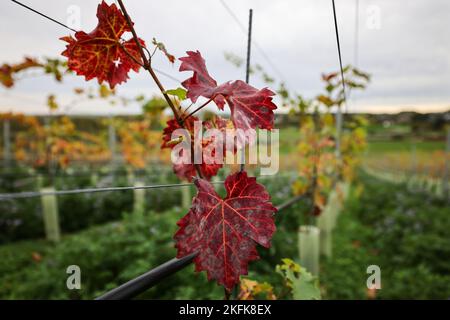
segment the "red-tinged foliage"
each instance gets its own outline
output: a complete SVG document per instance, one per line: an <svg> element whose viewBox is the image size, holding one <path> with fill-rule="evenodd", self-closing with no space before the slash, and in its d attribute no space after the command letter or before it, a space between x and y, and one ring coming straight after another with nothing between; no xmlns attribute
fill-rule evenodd
<svg viewBox="0 0 450 320"><path fill-rule="evenodd" d="M216 192L210 183L199 178L195 181L198 191L190 211L178 223L180 228L175 235L176 245L178 250L177 257L182 257L191 253L199 252L195 259L196 271L206 271L209 279L214 279L230 291L239 281L239 276L247 274L248 263L259 258L256 248L256 243L269 248L272 236L275 231L274 216L276 209L271 203L269 195L264 187L256 182L256 178L247 176L247 172L238 172L228 177L225 182L226 196L223 200Z"/></svg>
<svg viewBox="0 0 450 320"><path fill-rule="evenodd" d="M181 179L187 179L190 183L197 174L195 166L192 164L174 164L173 167L174 173ZM206 180L210 180L214 176L216 176L218 172L223 165L221 164L206 164L204 160L201 165L199 164L201 174Z"/></svg>
<svg viewBox="0 0 450 320"><path fill-rule="evenodd" d="M330 81L339 75L338 74L337 72L331 72L333 73L323 74L322 75L322 80L326 82Z"/></svg>
<svg viewBox="0 0 450 320"><path fill-rule="evenodd" d="M33 58L25 57L24 61L17 64L4 64L0 66L0 83L6 87L11 88L14 84L14 80L13 76L17 73L24 70L35 67L42 67L42 64L37 61L37 60Z"/></svg>
<svg viewBox="0 0 450 320"><path fill-rule="evenodd" d="M259 90L242 81L238 80L230 84L229 94L225 96L231 111L231 117L235 127L244 130L260 128L269 130L273 128L274 114L273 112L277 107L272 101L273 92L266 88Z"/></svg>
<svg viewBox="0 0 450 320"><path fill-rule="evenodd" d="M108 82L111 88L127 80L129 71L133 69L136 73L141 66L137 61L141 61L141 59L136 42L132 39L124 41L120 38L124 33L131 31L124 16L114 3L109 6L103 1L98 7L97 13L98 23L97 27L90 33L79 31L75 33L75 38L67 36L60 39L68 43L65 50L62 55L68 57L68 68L76 72L77 75L84 75L87 81L96 78L100 84L104 81ZM144 40L139 39L142 46L145 46Z"/></svg>
<svg viewBox="0 0 450 320"><path fill-rule="evenodd" d="M223 146L222 152L224 156L228 150L229 151L235 153L237 152L238 146L240 147L244 145L246 141L244 137L236 135L236 132L233 124L231 120L226 119L216 116L211 120L203 121L203 126L208 130L214 129L220 131L220 137L213 136L211 137L204 137L204 144L213 143L216 138L220 138L220 142Z"/></svg>
<svg viewBox="0 0 450 320"><path fill-rule="evenodd" d="M313 209L312 210L311 214L316 217L319 216L320 216L320 215L322 211L321 207L317 205L314 205Z"/></svg>
<svg viewBox="0 0 450 320"><path fill-rule="evenodd" d="M172 134L175 130L179 129L183 129L183 128L178 122L176 119L171 119L167 121L167 126L164 128L163 133L163 141L161 147L162 148L172 148L176 145L170 143L172 139ZM194 127L194 122L200 120L196 117L191 117L187 118L184 123L186 127ZM193 138L193 130L192 128L191 134L191 138Z"/></svg>
<svg viewBox="0 0 450 320"><path fill-rule="evenodd" d="M187 94L187 98L191 99L191 101L195 103L199 97L204 96L202 97L210 98L214 96L217 87L217 83L209 74L207 70L205 61L201 55L199 51L187 51L187 57L183 57L179 59L182 62L180 66L179 71L194 71L193 76L182 82L182 85L188 90ZM216 103L222 110L225 102L222 97L217 97Z"/></svg>
<svg viewBox="0 0 450 320"><path fill-rule="evenodd" d="M228 176L225 182L226 198L221 198L207 180L214 176L223 165L223 157L227 151L235 151L254 139L247 136L257 128L272 130L276 106L272 101L274 93L266 88L259 90L240 80L226 82L220 85L208 73L205 61L199 52L188 51L186 57L181 58L180 71L193 71L193 76L181 83L187 90L186 96L194 103L201 97L211 100L198 108L194 113L213 100L222 111L226 103L231 111L231 121L218 118L201 123L207 129L218 129L213 134L204 136L198 142L195 122L198 118L185 115L182 107L178 102L176 106L166 97L176 119L169 120L163 132L162 148L172 149L173 170L181 178L192 181L197 173L203 178L194 178L198 190L190 211L178 223L179 229L175 236L179 257L198 251L195 261L197 271L206 270L209 279L214 279L229 291L238 283L240 275L247 274L248 263L259 258L256 248L256 243L268 248L275 228L273 215L277 210L270 201L270 197L265 188L256 182L256 178L248 177L246 172L239 172ZM142 65L138 44L145 46L144 41L138 38L125 41L121 39L123 33L131 31L126 19L120 10L113 4L109 6L103 1L97 8L98 25L90 34L81 31L75 32L75 37L69 36L61 39L68 43L62 55L68 57L68 68L89 80L97 77L99 83L107 81L112 89L118 84L126 81L130 70L138 71ZM131 163L137 154L145 153L142 147L132 148L132 142L137 138L147 140L147 135L133 135L124 130L121 137L127 142L126 152L129 156L127 160ZM168 52L164 44L153 39L153 44L166 55L170 62L174 63L175 57ZM234 130L233 144L226 143L229 138L228 129ZM139 126L132 130L140 133L149 128ZM177 129L186 129L177 137L171 137ZM201 150L200 159L196 159L196 153ZM195 160L201 160L200 164L193 164ZM144 162L137 162L136 165L143 166ZM165 90L159 85L165 95Z"/></svg>
<svg viewBox="0 0 450 320"><path fill-rule="evenodd" d="M227 82L218 86L217 83L209 74L206 67L205 61L199 52L187 51L188 56L180 58L181 64L180 71L193 71L193 76L182 82L182 85L188 90L187 96L193 103L201 96L214 101L220 109L223 109L226 101L231 111L231 118L235 128L244 130L260 128L263 129L272 129L274 117L273 111L278 107L272 102L273 92L266 88L259 90L242 81Z"/></svg>
<svg viewBox="0 0 450 320"><path fill-rule="evenodd" d="M164 44L165 43L159 42L154 38L153 37L152 44L156 46L156 48L160 50L166 57L169 61L169 62L173 64L174 63L176 59L174 55L170 54Z"/></svg>
<svg viewBox="0 0 450 320"><path fill-rule="evenodd" d="M202 139L201 143L202 151L202 162L199 167L203 177L208 180L217 175L218 170L224 165L221 163L217 163L214 158L215 154L215 150L209 153L203 152L214 141L210 139ZM167 126L163 131L163 142L160 148L168 148L173 149L178 143L173 143L172 134L176 129L183 129L175 119L167 120ZM196 169L194 164L185 162L181 163L174 163L173 168L176 175L181 179L186 179L192 182L192 178L196 176ZM183 123L189 132L191 141L194 139L194 122L200 120L195 117L190 117ZM174 153L177 159L180 159L184 157L184 148L178 154ZM184 140L186 137L182 136Z"/></svg>

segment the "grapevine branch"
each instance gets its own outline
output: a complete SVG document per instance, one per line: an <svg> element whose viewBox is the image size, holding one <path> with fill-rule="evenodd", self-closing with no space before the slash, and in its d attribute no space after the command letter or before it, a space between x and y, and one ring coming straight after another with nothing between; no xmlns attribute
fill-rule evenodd
<svg viewBox="0 0 450 320"><path fill-rule="evenodd" d="M170 98L167 94L165 89L157 76L151 66L151 62L147 57L145 53L144 49L139 40L137 34L135 30L132 22L124 5L122 0L118 0L119 5L123 13L129 27L133 36L134 41L135 41L142 59L144 63L142 67L148 71L160 90L172 111L177 121L180 121L180 116L177 109Z"/></svg>
<svg viewBox="0 0 450 320"><path fill-rule="evenodd" d="M313 173L312 177L311 196L311 212L308 216L308 221L309 223L311 219L311 215L313 214L315 207L315 197L316 191L318 187L318 164L320 157L320 149L318 145L319 141L318 142L320 131L319 116L317 108L314 112L313 117L314 130L316 137L316 139L314 145L314 154Z"/></svg>
<svg viewBox="0 0 450 320"><path fill-rule="evenodd" d="M40 12L18 1L14 0L10 0L13 2L41 16L49 20L54 22L54 23L58 24L63 27L74 32L76 32L78 31L57 20L52 18L47 15Z"/></svg>
<svg viewBox="0 0 450 320"><path fill-rule="evenodd" d="M181 127L186 128L184 124L178 109L177 109L172 101L166 92L164 87L155 73L151 65L151 55L148 59L143 47L140 42L129 15L124 5L122 0L118 0L119 5L123 13L129 27L133 36L133 38L137 46L143 62L143 68L148 71L154 81L158 87L172 111L176 120ZM202 175L199 164L194 164L198 176L202 179ZM194 147L191 142L191 152L193 158L195 156L193 151Z"/></svg>
<svg viewBox="0 0 450 320"><path fill-rule="evenodd" d="M187 119L200 110L210 103L215 97L216 96L212 96L211 98L207 100L207 101L190 113L181 120L183 122L185 122Z"/></svg>

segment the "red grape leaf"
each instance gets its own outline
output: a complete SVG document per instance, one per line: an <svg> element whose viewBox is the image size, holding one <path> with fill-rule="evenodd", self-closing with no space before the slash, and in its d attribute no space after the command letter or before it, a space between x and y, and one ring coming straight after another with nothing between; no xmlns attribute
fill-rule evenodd
<svg viewBox="0 0 450 320"><path fill-rule="evenodd" d="M221 163L216 163L214 158L215 154L215 149L210 152L202 152L202 162L199 166L203 177L208 180L217 174L218 170L224 165ZM174 173L181 179L186 179L191 182L196 173L196 169L194 164L185 162L179 163L174 163L173 166ZM173 149L176 145L171 143L173 141L172 134L176 129L183 129L175 119L167 120L167 126L163 131L163 142L160 148L169 148ZM200 120L195 117L189 117L184 123L189 132L191 139L194 139L194 122ZM202 151L205 151L207 146L213 141L209 139L202 139ZM184 149L177 154L173 154L178 160L184 156Z"/></svg>
<svg viewBox="0 0 450 320"><path fill-rule="evenodd" d="M210 76L207 70L205 61L201 55L199 51L187 51L187 57L183 57L178 60L182 61L180 66L179 71L194 71L193 76L182 82L182 84L188 91L187 96L191 101L195 103L200 96L211 98L214 94L217 86L217 82ZM223 99L219 98L220 99L216 102L222 110L224 103Z"/></svg>
<svg viewBox="0 0 450 320"><path fill-rule="evenodd" d="M214 101L220 109L223 109L225 102L229 105L231 112L231 118L235 127L242 130L255 129L258 127L262 129L272 129L274 117L273 111L278 107L272 102L273 92L266 88L259 90L242 81L227 82L218 86L217 83L209 74L206 67L205 61L199 52L187 51L188 56L180 58L181 64L180 71L193 71L193 76L182 82L182 85L188 90L187 95L193 103L201 96Z"/></svg>
<svg viewBox="0 0 450 320"><path fill-rule="evenodd" d="M328 82L332 80L333 79L338 76L338 73L337 72L333 72L333 73L326 74L322 74L322 80L326 82Z"/></svg>
<svg viewBox="0 0 450 320"><path fill-rule="evenodd" d="M77 75L84 75L87 81L96 77L100 85L104 81L108 82L111 88L127 80L129 71L133 70L137 73L141 65L136 61L141 61L138 47L133 38L125 41L120 38L126 32L130 32L127 22L121 11L113 4L109 6L103 1L98 7L97 12L98 24L96 28L89 34L82 31L75 32L75 38L67 36L60 39L67 42L66 49L61 55L68 57L68 68L76 72ZM142 46L145 47L144 41L139 39Z"/></svg>
<svg viewBox="0 0 450 320"><path fill-rule="evenodd" d="M203 126L208 130L214 129L218 130L221 134L219 138L220 142L223 147L222 152L224 156L228 150L236 154L238 145L238 138L236 137L235 130L234 126L231 120L225 119L219 116L214 116L214 118L203 122ZM204 136L205 144L209 142L213 143L216 136L208 138Z"/></svg>
<svg viewBox="0 0 450 320"><path fill-rule="evenodd" d="M178 223L179 229L175 235L177 254L179 258L192 253L199 252L195 259L196 271L206 271L209 280L214 279L230 291L238 283L240 275L247 275L248 263L259 258L256 248L257 243L267 248L270 247L270 241L275 230L273 214L278 210L271 204L269 195L264 187L256 182L256 178L247 176L247 172L239 172L227 177L225 182L226 196L223 200L216 192L210 183L201 179L194 180L199 192L193 200L192 209Z"/></svg>
<svg viewBox="0 0 450 320"><path fill-rule="evenodd" d="M259 90L240 80L238 80L231 83L231 93L225 97L231 111L231 117L235 127L245 130L258 128L265 129L273 129L274 115L273 111L278 107L272 102L273 92L266 88Z"/></svg>

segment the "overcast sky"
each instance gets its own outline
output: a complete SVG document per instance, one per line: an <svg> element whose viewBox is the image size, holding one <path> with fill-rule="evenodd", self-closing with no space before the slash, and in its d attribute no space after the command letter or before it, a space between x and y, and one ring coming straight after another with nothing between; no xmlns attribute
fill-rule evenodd
<svg viewBox="0 0 450 320"><path fill-rule="evenodd" d="M359 0L359 26L358 67L372 74L374 79L366 91L354 94L349 106L350 111L393 112L401 110L440 111L450 109L450 0ZM260 64L275 77L286 82L289 89L311 97L322 91L321 72L338 70L338 63L331 0L224 0L243 25L247 25L248 9L254 8L253 38L275 67L268 62L257 48L253 47L252 62ZM140 37L150 43L153 36L164 43L170 52L181 58L186 50L199 50L205 58L211 75L220 82L244 78L244 70L235 68L225 61L224 52L229 51L244 57L246 49L246 34L219 0L166 0L162 1L124 0ZM1 39L0 64L19 62L24 55L39 57L55 57L64 49L64 43L57 39L71 32L7 0L1 0L0 5L0 35ZM12 90L0 89L0 111L10 111L35 113L46 111L46 98L49 93L56 93L62 105L72 100L72 88L93 86L93 81L87 83L80 77L67 77L61 85L48 77L22 79ZM80 8L80 29L89 32L96 26L96 8L100 0L22 0L28 5L65 23L72 24L70 9ZM336 0L344 64L355 63L355 0ZM133 96L142 92L148 95L158 91L146 73L132 74L130 80L119 88L119 94ZM140 111L138 106L109 106L95 101L78 105L71 109L72 113L131 113ZM178 73L178 62L172 67L163 57L156 57L153 65L179 79L185 79L189 74ZM177 82L160 76L167 88L177 87ZM252 84L258 87L263 86L259 79L251 79Z"/></svg>

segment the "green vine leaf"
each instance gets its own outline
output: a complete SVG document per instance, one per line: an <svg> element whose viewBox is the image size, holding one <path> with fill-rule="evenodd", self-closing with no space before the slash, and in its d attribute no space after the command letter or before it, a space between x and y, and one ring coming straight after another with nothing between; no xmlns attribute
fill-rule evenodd
<svg viewBox="0 0 450 320"><path fill-rule="evenodd" d="M182 101L186 99L187 90L179 87L175 89L166 90L166 94L177 97L178 99Z"/></svg>
<svg viewBox="0 0 450 320"><path fill-rule="evenodd" d="M285 283L288 288L290 288L294 299L297 300L320 300L321 298L320 287L319 289L317 277L315 277L305 269L290 259L282 259L282 264L276 266L276 272L280 274L285 279Z"/></svg>

